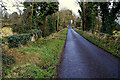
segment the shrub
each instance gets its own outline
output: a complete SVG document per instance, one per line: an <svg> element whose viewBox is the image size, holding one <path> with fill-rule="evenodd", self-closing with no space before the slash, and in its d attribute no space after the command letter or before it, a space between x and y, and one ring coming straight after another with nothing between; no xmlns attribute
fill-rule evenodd
<svg viewBox="0 0 120 80"><path fill-rule="evenodd" d="M19 46L19 42L20 43L24 45L28 42L26 41L30 41L31 34L23 34L21 35L15 35L6 37L4 37L8 39L9 46L8 44L9 48L14 48Z"/></svg>
<svg viewBox="0 0 120 80"><path fill-rule="evenodd" d="M35 39L37 39L41 37L42 36L42 32L43 31L39 30L35 29L37 30L32 30L28 32L32 32L30 33L18 35L15 35L6 37L4 38L8 39L9 46L8 44L9 48L15 48L20 46L20 44L24 45L29 41L31 41L31 36L32 38L33 34L35 35Z"/></svg>

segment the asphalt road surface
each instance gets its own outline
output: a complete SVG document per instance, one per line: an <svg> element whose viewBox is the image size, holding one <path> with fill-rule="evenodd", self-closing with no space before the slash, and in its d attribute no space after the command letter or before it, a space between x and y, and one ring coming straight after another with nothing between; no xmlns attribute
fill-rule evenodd
<svg viewBox="0 0 120 80"><path fill-rule="evenodd" d="M69 26L68 31L66 43L65 49L63 57L63 62L62 60L61 65L59 71L60 71L59 74L59 78L118 78L120 75L120 60L103 50L97 47L85 39L73 30L71 26Z"/></svg>

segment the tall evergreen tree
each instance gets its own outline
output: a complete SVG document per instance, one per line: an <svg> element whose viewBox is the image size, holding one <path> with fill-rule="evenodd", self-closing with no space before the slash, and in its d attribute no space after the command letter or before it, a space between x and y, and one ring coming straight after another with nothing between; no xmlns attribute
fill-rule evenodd
<svg viewBox="0 0 120 80"><path fill-rule="evenodd" d="M31 8L32 10L32 6L33 8L32 23L32 29L36 28L41 29L40 25L42 25L47 15L51 15L51 14L56 12L57 10L58 12L58 4L60 3L56 2L32 2L34 3L30 2L24 2L24 8L25 6L24 13L25 13L29 14L25 16L28 16L28 19L31 19L30 16L32 13Z"/></svg>
<svg viewBox="0 0 120 80"><path fill-rule="evenodd" d="M116 25L116 22L115 21L117 18L116 14L119 12L120 8L120 2L113 2L113 5L111 9L110 7L111 3L109 2L105 3L99 3L101 12L102 19L102 23L101 32L108 33L108 34L112 34L113 31Z"/></svg>

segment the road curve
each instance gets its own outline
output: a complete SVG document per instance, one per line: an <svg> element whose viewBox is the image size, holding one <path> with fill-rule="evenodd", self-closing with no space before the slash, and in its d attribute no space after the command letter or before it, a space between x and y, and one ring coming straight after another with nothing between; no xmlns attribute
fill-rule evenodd
<svg viewBox="0 0 120 80"><path fill-rule="evenodd" d="M120 65L120 60L113 56L109 53L108 53L101 49L97 47L85 39L73 30L71 26L69 26L68 31L66 43L65 49L62 62L61 63L60 70L59 68L60 73L59 71L59 76L57 77L62 78L118 78L120 75L120 70L119 63Z"/></svg>

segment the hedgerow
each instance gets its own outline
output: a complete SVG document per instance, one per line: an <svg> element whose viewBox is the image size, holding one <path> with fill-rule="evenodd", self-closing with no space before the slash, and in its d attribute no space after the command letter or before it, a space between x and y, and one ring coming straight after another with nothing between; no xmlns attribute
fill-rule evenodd
<svg viewBox="0 0 120 80"><path fill-rule="evenodd" d="M40 30L35 29L35 30L28 31L30 32L28 33L19 35L15 35L4 37L5 38L5 39L3 39L2 38L2 43L5 43L5 41L6 38L7 40L9 49L10 48L15 48L21 46L19 45L24 45L28 42L32 40L31 39L33 36L34 34L35 39L37 39L41 37L42 35L42 31Z"/></svg>

